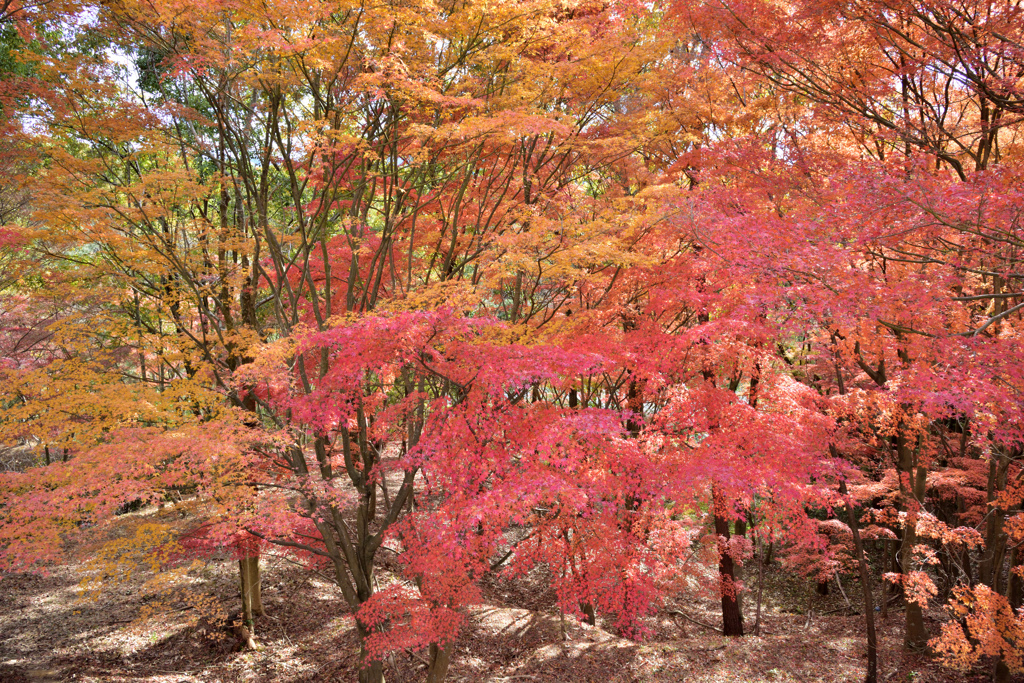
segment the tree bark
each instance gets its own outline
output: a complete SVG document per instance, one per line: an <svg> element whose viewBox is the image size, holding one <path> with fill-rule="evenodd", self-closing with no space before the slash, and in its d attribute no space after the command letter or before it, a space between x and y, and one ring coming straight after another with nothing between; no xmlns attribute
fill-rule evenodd
<svg viewBox="0 0 1024 683"><path fill-rule="evenodd" d="M442 683L446 676L450 663L453 647L453 643L449 643L443 647L432 642L429 649L429 665L426 683Z"/></svg>
<svg viewBox="0 0 1024 683"><path fill-rule="evenodd" d="M247 626L251 624L253 620L253 615L251 595L249 584L249 574L244 560L239 560L240 593L242 608L242 618L245 625Z"/></svg>
<svg viewBox="0 0 1024 683"><path fill-rule="evenodd" d="M1010 683L1010 670L1002 657L1000 656L996 663L994 668L993 679L994 683Z"/></svg>
<svg viewBox="0 0 1024 683"><path fill-rule="evenodd" d="M1002 594L1009 600L1014 577L1012 571L1016 558L1016 548L1011 553L1009 570L1004 583L1003 576L1003 567L1006 553L1007 535L1004 531L1004 522L1008 511L993 503L998 493L1005 491L1007 483L1007 474L1010 458L1005 454L1000 454L999 458L990 461L990 473L987 490L987 499L990 506L985 545L986 549L981 565L982 580L997 593ZM996 659L993 672L993 682L998 683L1010 683L1010 671L1001 652Z"/></svg>
<svg viewBox="0 0 1024 683"><path fill-rule="evenodd" d="M720 556L719 571L722 593L721 599L723 620L723 634L727 636L743 636L742 613L739 606L733 559L729 554L722 539L728 541L730 537L729 522L725 515L725 502L716 490L713 494L714 504L714 519L715 531L719 538L719 548Z"/></svg>
<svg viewBox="0 0 1024 683"><path fill-rule="evenodd" d="M1010 604L1013 609L1019 609L1022 604L1022 598L1024 598L1024 586L1019 575L1012 570L1020 564L1020 555L1019 548L1014 548L1011 557L1011 561L1009 569L1008 599Z"/></svg>
<svg viewBox="0 0 1024 683"><path fill-rule="evenodd" d="M595 609L592 603L588 602L580 602L580 608L584 616L585 623L591 626L596 625L596 616Z"/></svg>
<svg viewBox="0 0 1024 683"><path fill-rule="evenodd" d="M266 616L261 597L261 578L259 560L261 558L257 555L244 558L239 560L243 609L246 619L251 622L255 616Z"/></svg>
<svg viewBox="0 0 1024 683"><path fill-rule="evenodd" d="M384 683L383 666L383 661L371 659L370 654L366 646L366 641L371 633L361 625L357 620L357 632L359 637L360 647L360 667L358 675L358 683Z"/></svg>
<svg viewBox="0 0 1024 683"><path fill-rule="evenodd" d="M255 634L254 621L255 616L264 614L260 593L259 556L247 557L239 560L240 592L242 607L240 618L242 622L239 626L239 633L242 634L243 645L251 650L255 648L254 638Z"/></svg>
<svg viewBox="0 0 1024 683"><path fill-rule="evenodd" d="M374 661L359 670L359 683L384 683L383 666L383 662L379 661ZM365 651L364 658L365 660Z"/></svg>
<svg viewBox="0 0 1024 683"><path fill-rule="evenodd" d="M986 526L985 551L979 564L979 577L981 582L1000 593L999 586L1005 549L1006 535L1003 530L1005 511L993 504L998 494L1005 490L1009 459L1005 454L991 460L987 488L987 500L989 508Z"/></svg>
<svg viewBox="0 0 1024 683"><path fill-rule="evenodd" d="M913 570L913 551L917 543L916 526L924 496L927 471L922 465L915 466L915 451L908 442L906 428L900 424L895 438L897 454L897 466L900 482L901 504L907 515L900 550L900 570L904 578ZM926 647L929 636L924 624L922 608L917 602L907 601L905 612L905 626L904 649L918 651L922 650Z"/></svg>
<svg viewBox="0 0 1024 683"><path fill-rule="evenodd" d="M892 550L895 546L894 542L887 538L882 538L883 550L883 556L882 560L883 572L887 566L891 572L898 570L895 554ZM889 588L887 582L881 581L881 611L880 615L883 620L887 620L888 616L889 594Z"/></svg>
<svg viewBox="0 0 1024 683"><path fill-rule="evenodd" d="M767 561L770 557L770 552L774 542L770 542L768 548L767 559L759 553L758 580L758 589L756 601L755 623L753 631L755 635L760 635L761 609L762 605L763 579L764 568Z"/></svg>
<svg viewBox="0 0 1024 683"><path fill-rule="evenodd" d="M849 497L845 481L840 482L840 492L843 496L846 504L848 520L854 542L854 548L859 567L860 577L862 586L865 609L866 628L868 655L868 667L864 683L877 683L877 637L875 627L873 598L870 583L870 578L855 512Z"/></svg>
<svg viewBox="0 0 1024 683"><path fill-rule="evenodd" d="M740 519L735 522L733 526L733 536L747 537L747 519ZM741 583L744 579L744 568L742 563L733 562L733 580ZM741 615L743 611L743 596L737 592L736 598L738 609ZM750 513L747 510L745 514Z"/></svg>

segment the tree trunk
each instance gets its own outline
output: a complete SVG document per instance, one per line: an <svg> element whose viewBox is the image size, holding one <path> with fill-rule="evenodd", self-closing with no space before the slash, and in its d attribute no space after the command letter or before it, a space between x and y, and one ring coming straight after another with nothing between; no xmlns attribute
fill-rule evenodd
<svg viewBox="0 0 1024 683"><path fill-rule="evenodd" d="M908 650L922 650L926 647L929 636L924 624L922 607L917 602L906 601L904 648ZM909 548L912 548L912 544L904 543L904 553L910 553ZM909 560L905 560L903 564L905 569L904 575L908 574ZM913 541L913 535L908 533Z"/></svg>
<svg viewBox="0 0 1024 683"><path fill-rule="evenodd" d="M747 537L747 520L741 519L735 522L733 526L733 536ZM742 564L734 562L733 567L733 580L741 583L744 579L744 568ZM743 611L743 596L737 592L736 598L738 609L741 615Z"/></svg>
<svg viewBox="0 0 1024 683"><path fill-rule="evenodd" d="M1013 610L1013 596L1015 584L1019 584L1019 578L1012 572L1018 560L1018 551L1016 547L1011 550L1005 582L1002 577L1008 537L1003 528L1005 518L1013 512L994 506L990 513L995 519L996 535L993 545L992 553L994 557L992 583L993 590L1004 595L1010 603ZM1008 683L1011 679L1010 670L1001 652L995 663L993 679L997 683ZM1007 474L1010 458L1003 454L1000 458L996 483L999 491L1005 491L1007 484Z"/></svg>
<svg viewBox="0 0 1024 683"><path fill-rule="evenodd" d="M364 667L359 669L359 683L384 683L383 666L383 662L379 661L375 661ZM364 660L365 658L365 651L364 654Z"/></svg>
<svg viewBox="0 0 1024 683"><path fill-rule="evenodd" d="M994 668L993 677L994 683L1010 683L1010 671L1002 656L997 661Z"/></svg>
<svg viewBox="0 0 1024 683"><path fill-rule="evenodd" d="M446 676L450 663L453 646L452 642L443 647L432 643L429 650L429 659L430 661L426 683L442 683Z"/></svg>
<svg viewBox="0 0 1024 683"><path fill-rule="evenodd" d="M379 660L372 660L366 646L366 640L371 633L361 625L357 620L357 632L360 644L360 667L358 677L358 683L384 683L383 666L383 662Z"/></svg>
<svg viewBox="0 0 1024 683"><path fill-rule="evenodd" d="M254 635L255 637L254 614L262 614L262 605L258 596L259 589L258 556L239 559L240 592L242 607L240 618L242 623L238 625L238 632L243 642L243 646L250 649L255 649ZM256 571L252 569L254 563Z"/></svg>
<svg viewBox="0 0 1024 683"><path fill-rule="evenodd" d="M763 576L765 563L765 557L759 553L758 562L758 588L756 602L755 623L753 631L755 635L760 635L761 609L762 605L763 583ZM773 543L769 543L768 549L770 552Z"/></svg>
<svg viewBox="0 0 1024 683"><path fill-rule="evenodd" d="M891 539L883 538L883 553L882 564L883 568L888 567L888 571L898 572L895 548L896 544ZM888 617L889 593L889 585L884 579L881 583L881 618L885 621Z"/></svg>
<svg viewBox="0 0 1024 683"><path fill-rule="evenodd" d="M990 461L990 469L987 487L987 500L990 508L986 524L985 551L979 564L979 579L997 593L1002 593L1000 586L1006 543L1006 535L1003 531L1005 511L993 503L998 494L1006 489L1007 472L1010 460L1006 455L1000 455L998 459L994 458Z"/></svg>
<svg viewBox="0 0 1024 683"><path fill-rule="evenodd" d="M626 401L630 416L626 423L627 430L633 438L638 436L643 425L643 393L642 388L635 375L630 372L630 379L628 384ZM634 315L628 315L623 320L623 332L628 333L637 329L637 321Z"/></svg>
<svg viewBox="0 0 1024 683"><path fill-rule="evenodd" d="M1012 608L1016 610L1020 608L1024 597L1024 586L1019 575L1012 570L1020 563L1020 555L1019 548L1014 548L1011 555L1011 561L1009 569L1009 578L1008 593L1007 597Z"/></svg>
<svg viewBox="0 0 1024 683"><path fill-rule="evenodd" d="M727 636L743 636L742 614L738 600L733 558L729 555L722 538L726 541L730 538L729 522L724 515L724 501L717 492L713 492L714 504L714 522L716 534L720 537L719 544L720 559L719 570L722 594L721 598L723 621L723 634Z"/></svg>
<svg viewBox="0 0 1024 683"><path fill-rule="evenodd" d="M250 621L256 616L265 616L265 611L262 604L261 589L260 557L256 555L239 560L239 566L242 585L242 593L243 609L248 608L249 613L247 617Z"/></svg>
<svg viewBox="0 0 1024 683"><path fill-rule="evenodd" d="M840 482L840 492L846 500L847 514L854 542L854 548L859 567L860 577L862 586L865 609L866 628L868 655L868 665L865 683L877 683L877 638L875 628L873 598L870 585L870 578L855 512L852 504L849 499L845 481Z"/></svg>
<svg viewBox="0 0 1024 683"><path fill-rule="evenodd" d="M966 584L969 588L975 586L975 579L972 566L972 562L970 550L968 544L962 544L960 551L960 564L965 576ZM962 495L957 494L957 520L960 525L966 525L966 504Z"/></svg>
<svg viewBox="0 0 1024 683"><path fill-rule="evenodd" d="M375 521L377 508L377 493L375 485L370 485L367 492L367 513L368 521L371 522Z"/></svg>
<svg viewBox="0 0 1024 683"><path fill-rule="evenodd" d="M899 425L896 437L897 467L900 480L901 503L907 515L900 551L900 571L904 577L914 570L913 559L913 550L917 543L916 526L919 513L924 496L927 471L923 466L915 467L916 453L908 442L906 430L903 425ZM929 636L924 624L922 608L917 602L906 601L904 649L919 651L926 647Z"/></svg>
<svg viewBox="0 0 1024 683"><path fill-rule="evenodd" d="M588 602L581 602L580 607L583 614L585 623L591 626L596 625L596 618L595 609L592 603Z"/></svg>
<svg viewBox="0 0 1024 683"><path fill-rule="evenodd" d="M238 640L238 648L241 650L256 650L257 646L254 640L252 631L244 622L244 616L236 613L229 617L227 628Z"/></svg>

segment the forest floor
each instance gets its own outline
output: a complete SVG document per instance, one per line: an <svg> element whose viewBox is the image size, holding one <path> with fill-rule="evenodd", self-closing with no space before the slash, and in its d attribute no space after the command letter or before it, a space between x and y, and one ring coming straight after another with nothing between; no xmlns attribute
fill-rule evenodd
<svg viewBox="0 0 1024 683"><path fill-rule="evenodd" d="M356 681L358 654L353 622L339 591L331 583L281 557L264 557L263 594L267 615L257 621L258 650L237 652L204 636L197 610L165 598L180 590L207 597L227 610L238 609L237 564L225 558L158 584L146 571L116 580L96 597L83 597L79 582L95 567L87 562L97 546L75 547L66 564L52 569L48 575L0 574L0 683L79 682L225 683L247 681ZM560 619L554 596L540 577L493 581L484 587L485 603L469 609L469 624L458 639L448 678L452 682L616 683L651 682L831 682L863 680L866 664L863 617L852 613L839 591L812 598L809 584L766 571L761 635L727 639L708 626L720 619L712 602L687 605L685 619L665 612L650 618L652 636L640 643L617 636L599 619L596 627L586 626L570 616ZM879 681L979 683L990 679L979 671L962 674L945 670L926 657L902 654L902 611L891 609L886 619L879 619ZM425 679L422 652L391 657L384 666L387 683L409 683ZM131 538L137 528L156 519L173 520L177 515L168 509L123 515L102 532L108 538ZM845 585L851 602L858 596L856 583ZM937 633L941 613L935 613L929 626Z"/></svg>

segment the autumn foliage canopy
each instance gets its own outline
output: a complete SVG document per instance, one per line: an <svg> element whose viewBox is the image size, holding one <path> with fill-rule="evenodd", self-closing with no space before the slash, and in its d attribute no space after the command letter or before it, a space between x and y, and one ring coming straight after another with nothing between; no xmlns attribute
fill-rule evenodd
<svg viewBox="0 0 1024 683"><path fill-rule="evenodd" d="M722 601L724 633L741 636L755 617L737 568L772 551L785 570L819 583L862 566L874 579L875 604L901 595L908 648L927 648L954 669L994 661L997 679L1024 670L1024 181L1024 15L1010 0L921 0L632 2L628 0L421 1L167 0L0 2L0 445L30 447L30 460L0 475L0 569L45 570L73 539L133 505L190 500L201 522L160 561L280 552L334 579L355 618L365 661L361 681L381 681L381 659L402 648L429 651L432 681L439 681L482 578L546 568L565 614L602 619L624 636L643 640L654 611L700 597ZM923 613L945 604L948 621L930 630ZM383 584L376 575L384 554L398 569Z"/></svg>

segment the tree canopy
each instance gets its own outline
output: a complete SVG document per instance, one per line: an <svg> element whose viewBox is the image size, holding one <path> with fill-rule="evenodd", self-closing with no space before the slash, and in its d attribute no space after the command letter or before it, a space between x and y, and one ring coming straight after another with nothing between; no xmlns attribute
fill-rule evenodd
<svg viewBox="0 0 1024 683"><path fill-rule="evenodd" d="M188 496L202 503L201 526L183 538L156 533L151 552L199 557L228 546L239 560L250 630L259 611L259 554L273 549L332 576L357 621L365 683L383 681L382 659L397 649L429 651L429 681L440 682L482 577L546 566L563 611L592 621L596 611L628 638L644 639L648 615L666 602L710 594L721 601L725 635L749 633L752 615L737 568L773 544L787 571L819 581L860 568L874 681L873 604L902 596L908 649L928 649L953 669L991 662L996 681L1024 671L1024 414L1024 124L1024 15L1010 0L707 0L700 2L608 0L406 1L180 0L0 2L0 444L32 446L32 466L0 474L0 569L39 570L60 560L64 543L128 505ZM374 578L384 551L396 556L402 575L384 586ZM935 600L948 606L949 620L930 633L923 611Z"/></svg>

